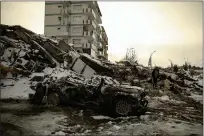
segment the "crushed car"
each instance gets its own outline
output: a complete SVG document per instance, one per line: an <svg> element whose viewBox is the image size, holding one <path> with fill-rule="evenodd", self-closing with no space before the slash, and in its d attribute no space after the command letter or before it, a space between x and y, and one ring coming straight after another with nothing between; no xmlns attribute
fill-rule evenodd
<svg viewBox="0 0 204 136"><path fill-rule="evenodd" d="M55 106L62 104L64 104L72 106L76 106L102 111L107 114L114 117L123 116L129 116L133 115L138 117L145 114L147 110L148 101L146 99L146 93L144 89L139 87L128 86L120 85L112 85L106 84L105 79L101 78L100 84L98 86L86 85L74 82L68 81L62 78L57 81L46 83L39 83L35 86L36 94L30 95L30 99L32 104L44 104L48 105Z"/></svg>

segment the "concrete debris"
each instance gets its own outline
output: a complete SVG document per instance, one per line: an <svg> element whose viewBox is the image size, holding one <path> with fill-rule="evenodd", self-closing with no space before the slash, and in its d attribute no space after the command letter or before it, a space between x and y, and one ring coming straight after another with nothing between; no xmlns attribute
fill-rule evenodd
<svg viewBox="0 0 204 136"><path fill-rule="evenodd" d="M141 114L146 113L144 109L145 105L142 99L146 94L151 97L158 96L161 102L171 101L174 96L178 97L183 100L195 104L200 108L202 104L200 95L203 93L203 79L202 70L192 67L185 71L183 67L177 66L177 70L175 71L166 68L159 68L159 75L157 78L157 84L155 84L155 88L152 87L152 70L149 68L136 63L132 63L128 61L121 61L116 63L112 63L106 60L102 60L93 58L87 54L83 53L79 53L71 46L62 41L56 41L42 35L38 35L20 26L9 26L0 24L0 58L1 62L0 67L1 72L0 75L1 79L5 79L12 78L16 80L23 77L28 77L30 82L38 82L30 88L39 93L40 98L36 98L42 103L42 99L55 105L58 104L58 100L67 101L71 101L70 98L74 98L79 105L91 107L108 106L104 102L112 101L115 100L114 103L119 103L120 106L124 104L121 100L126 101L126 107L122 107L123 113L121 109L117 111L117 114L129 115L124 111L129 111L128 105L130 104L129 98L140 101L141 105L136 105L136 113L139 108L141 113ZM49 100L48 98L49 92L57 92L51 96L56 100ZM158 88L163 91L157 91ZM66 96L66 98L62 97L60 96ZM31 96L32 99L35 96Z"/></svg>

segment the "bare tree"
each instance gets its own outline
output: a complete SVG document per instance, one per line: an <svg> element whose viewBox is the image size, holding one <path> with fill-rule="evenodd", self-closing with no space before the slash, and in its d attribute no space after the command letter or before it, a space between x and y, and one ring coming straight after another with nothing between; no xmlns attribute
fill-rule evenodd
<svg viewBox="0 0 204 136"><path fill-rule="evenodd" d="M126 52L125 60L130 62L134 63L138 61L138 58L134 48L128 48Z"/></svg>

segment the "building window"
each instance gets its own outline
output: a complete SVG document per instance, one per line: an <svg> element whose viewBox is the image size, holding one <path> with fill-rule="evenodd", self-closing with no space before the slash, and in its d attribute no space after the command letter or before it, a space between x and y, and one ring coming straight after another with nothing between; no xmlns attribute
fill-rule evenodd
<svg viewBox="0 0 204 136"><path fill-rule="evenodd" d="M61 8L61 6L58 6L58 8Z"/></svg>
<svg viewBox="0 0 204 136"><path fill-rule="evenodd" d="M58 28L59 31L61 28Z"/></svg>
<svg viewBox="0 0 204 136"><path fill-rule="evenodd" d="M58 20L61 21L61 17L58 17Z"/></svg>
<svg viewBox="0 0 204 136"><path fill-rule="evenodd" d="M73 10L77 11L82 10L82 5L73 5Z"/></svg>
<svg viewBox="0 0 204 136"><path fill-rule="evenodd" d="M81 33L82 30L81 27L73 27L72 30L73 33Z"/></svg>
<svg viewBox="0 0 204 136"><path fill-rule="evenodd" d="M81 20L81 16L73 16L73 22L80 22Z"/></svg>
<svg viewBox="0 0 204 136"><path fill-rule="evenodd" d="M84 26L83 29L84 31L88 31L89 30L87 26Z"/></svg>
<svg viewBox="0 0 204 136"><path fill-rule="evenodd" d="M73 44L80 44L81 43L81 39L73 39Z"/></svg>
<svg viewBox="0 0 204 136"><path fill-rule="evenodd" d="M83 52L88 54L91 55L91 49L87 49L85 48L84 47Z"/></svg>

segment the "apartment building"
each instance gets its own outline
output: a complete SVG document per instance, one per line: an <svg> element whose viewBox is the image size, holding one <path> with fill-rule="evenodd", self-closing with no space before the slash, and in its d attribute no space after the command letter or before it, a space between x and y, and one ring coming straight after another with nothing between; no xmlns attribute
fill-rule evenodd
<svg viewBox="0 0 204 136"><path fill-rule="evenodd" d="M45 11L45 35L52 37L55 37L59 39L63 39L66 43L71 44L73 44L74 48L78 50L80 50L94 57L98 57L98 56L107 54L107 51L105 54L103 47L105 47L99 37L102 39L102 33L103 35L102 26L101 28L102 21L101 17L102 15L98 5L97 1L53 1L47 2L46 0Z"/></svg>
<svg viewBox="0 0 204 136"><path fill-rule="evenodd" d="M108 38L105 30L103 26L100 26L100 30L99 43L99 52L98 57L99 57L103 58L108 59L108 52L107 54L108 48Z"/></svg>

